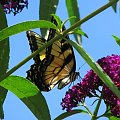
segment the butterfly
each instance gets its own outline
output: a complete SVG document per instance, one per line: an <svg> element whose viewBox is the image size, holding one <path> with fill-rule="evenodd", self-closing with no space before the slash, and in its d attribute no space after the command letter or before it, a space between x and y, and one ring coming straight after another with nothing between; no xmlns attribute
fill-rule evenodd
<svg viewBox="0 0 120 120"><path fill-rule="evenodd" d="M42 91L49 91L55 87L58 83L58 89L62 89L64 87L68 84L74 81L79 74L79 72L75 72L76 68L76 64L74 52L72 46L68 43L69 42L63 39L65 38L59 39L61 40L56 41L48 47L34 57L34 63L35 64L31 65L30 70L27 71L27 76L26 78L30 80L32 82ZM26 32L30 47L32 53L38 49L43 45L49 41L57 35L57 34L56 30L51 28L49 31L49 34L47 40L43 38L38 34L30 30ZM56 20L52 17L51 22L55 24L57 27L57 23ZM62 28L62 31L66 30L65 29L64 25ZM68 35L64 37L69 40L69 39Z"/></svg>

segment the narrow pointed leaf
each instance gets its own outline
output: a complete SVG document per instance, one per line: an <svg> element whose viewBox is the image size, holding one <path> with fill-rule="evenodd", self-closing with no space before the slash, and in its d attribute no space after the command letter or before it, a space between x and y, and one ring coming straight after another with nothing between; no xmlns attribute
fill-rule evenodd
<svg viewBox="0 0 120 120"><path fill-rule="evenodd" d="M70 24L73 25L75 23L79 20L80 20L80 14L78 6L77 0L66 0L66 5L69 17L76 16L76 19L70 19ZM81 44L82 40L81 36L76 34L74 36L77 42L77 43ZM80 28L79 27L79 29L80 29Z"/></svg>
<svg viewBox="0 0 120 120"><path fill-rule="evenodd" d="M64 21L63 20L62 26L71 19L76 19L76 16L71 16L73 17L70 17Z"/></svg>
<svg viewBox="0 0 120 120"><path fill-rule="evenodd" d="M51 14L55 14L58 4L59 0L40 0L40 4L39 13L39 18L42 20L46 20L50 21L51 16L49 15ZM41 34L44 38L47 32L47 29L41 29Z"/></svg>
<svg viewBox="0 0 120 120"><path fill-rule="evenodd" d="M56 29L58 28L55 26L56 25L48 21L42 20L38 20L36 21L30 21L19 23L15 25L8 27L0 31L0 40L2 40L10 36L21 32L26 31L30 29L41 28L49 28L47 29L51 28Z"/></svg>
<svg viewBox="0 0 120 120"><path fill-rule="evenodd" d="M120 46L120 38L114 35L112 35L117 44Z"/></svg>
<svg viewBox="0 0 120 120"><path fill-rule="evenodd" d="M7 68L8 70L9 56L9 50L10 52L9 47L9 38L7 38L3 41L0 41L0 76L2 76L5 72L6 74ZM4 119L4 117L3 104L7 94L8 89L7 91L5 88L4 88L0 86L0 118L3 119ZM1 30L7 27L7 22L5 14L3 9L0 3L0 30Z"/></svg>
<svg viewBox="0 0 120 120"><path fill-rule="evenodd" d="M88 38L88 35L86 33L79 29L76 29L74 30L70 33L75 34L76 34L84 36Z"/></svg>
<svg viewBox="0 0 120 120"><path fill-rule="evenodd" d="M61 24L61 20L57 15L53 14L50 14L53 16L57 23L57 26L60 30L62 28Z"/></svg>
<svg viewBox="0 0 120 120"><path fill-rule="evenodd" d="M114 3L112 6L113 9L116 14L117 8L117 3ZM108 0L110 1L112 0Z"/></svg>
<svg viewBox="0 0 120 120"><path fill-rule="evenodd" d="M42 94L35 85L28 80L27 80L24 78L16 76L11 76L7 77L7 78L0 82L0 86L1 86L9 90L15 94L19 99L20 97L20 100L26 104L26 105L36 117L37 119L42 120L50 120L50 116L47 104L43 95Z"/></svg>
<svg viewBox="0 0 120 120"><path fill-rule="evenodd" d="M72 112L65 112L61 114L53 120L62 120L70 116L75 114L82 113L83 114L84 113L88 114L88 112L84 110L78 109L74 110L70 111Z"/></svg>

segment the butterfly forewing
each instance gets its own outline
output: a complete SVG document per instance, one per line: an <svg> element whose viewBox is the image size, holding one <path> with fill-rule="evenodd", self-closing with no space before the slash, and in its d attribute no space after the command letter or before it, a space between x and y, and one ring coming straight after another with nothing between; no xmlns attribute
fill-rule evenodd
<svg viewBox="0 0 120 120"><path fill-rule="evenodd" d="M47 41L38 34L34 32L29 30L29 31L26 32L30 47L31 51L31 52L35 52L35 51L39 49L37 48L39 48L43 45L45 45L43 44ZM33 59L34 59L35 63L37 63L44 59L45 57L45 50L43 50L40 54L36 55Z"/></svg>

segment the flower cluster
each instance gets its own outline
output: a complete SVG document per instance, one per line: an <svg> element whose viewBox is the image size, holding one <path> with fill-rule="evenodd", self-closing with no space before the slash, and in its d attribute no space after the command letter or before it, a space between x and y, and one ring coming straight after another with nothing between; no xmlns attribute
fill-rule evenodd
<svg viewBox="0 0 120 120"><path fill-rule="evenodd" d="M73 89L68 89L70 90L66 92L65 98L62 99L62 104L61 102L62 107L68 111L71 111L73 107L77 107L78 103L82 101L84 101L85 98L88 97L98 96L96 91L100 91L99 88L100 86L104 87L102 89L103 99L106 105L106 106L110 106L110 109L113 115L119 117L120 117L120 99L114 94L112 92L108 87L104 85L104 84L97 75L97 74L92 71L94 70L90 70L84 77L82 81L76 85L71 88ZM120 88L120 56L118 55L113 55L105 57L104 57L98 60L97 62L102 68L110 77L117 87Z"/></svg>
<svg viewBox="0 0 120 120"><path fill-rule="evenodd" d="M11 12L15 15L23 10L23 8L28 6L28 0L0 0L0 4L1 4L3 8L5 13L7 14L11 13Z"/></svg>

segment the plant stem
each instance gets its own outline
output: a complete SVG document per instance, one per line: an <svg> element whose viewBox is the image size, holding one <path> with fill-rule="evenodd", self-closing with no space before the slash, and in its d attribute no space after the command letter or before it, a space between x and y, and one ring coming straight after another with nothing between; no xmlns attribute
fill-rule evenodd
<svg viewBox="0 0 120 120"><path fill-rule="evenodd" d="M4 118L4 114L3 107L3 103L4 102L0 101L0 120L3 120Z"/></svg>
<svg viewBox="0 0 120 120"><path fill-rule="evenodd" d="M63 32L63 35L60 34L55 37L49 41L40 48L33 53L29 56L14 67L5 74L2 74L4 75L0 77L0 81L6 78L7 77L23 65L28 61L35 56L44 49L50 45L54 42L60 39L72 30L79 26L83 23L95 16L109 7L115 3L119 1L117 0L111 0L111 1L97 10L90 14L84 18L80 20L73 25L68 29Z"/></svg>
<svg viewBox="0 0 120 120"><path fill-rule="evenodd" d="M100 98L97 104L95 109L91 120L96 120L98 112L102 99L102 93L100 97Z"/></svg>
<svg viewBox="0 0 120 120"><path fill-rule="evenodd" d="M83 23L87 21L95 16L103 11L108 8L112 5L119 1L120 0L112 0L106 4L95 11L84 18L80 20L74 24L68 29L63 32L63 36L65 33L65 35L71 31L72 30L79 26Z"/></svg>
<svg viewBox="0 0 120 120"><path fill-rule="evenodd" d="M92 113L86 105L85 102L80 102L82 103L82 107L83 105L91 117L94 115Z"/></svg>

